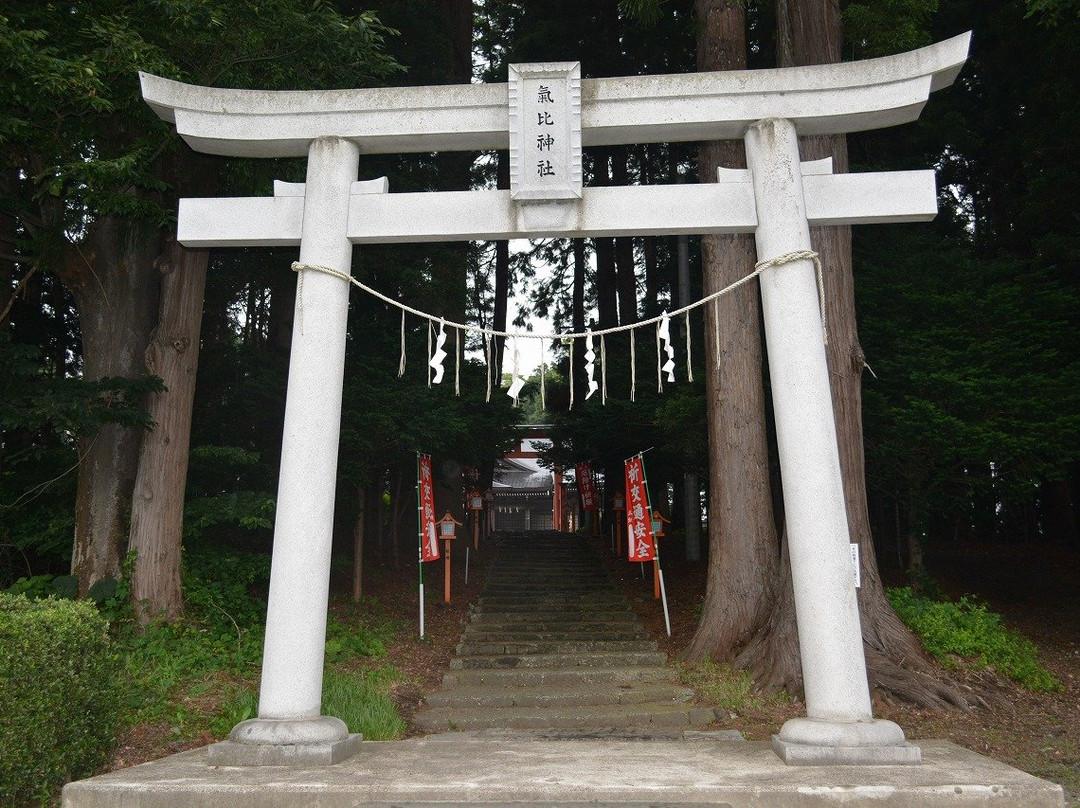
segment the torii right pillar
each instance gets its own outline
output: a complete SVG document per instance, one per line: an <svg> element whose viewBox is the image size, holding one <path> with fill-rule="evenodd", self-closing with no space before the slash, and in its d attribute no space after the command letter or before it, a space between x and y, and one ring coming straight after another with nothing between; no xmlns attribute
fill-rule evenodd
<svg viewBox="0 0 1080 808"><path fill-rule="evenodd" d="M854 571L849 551L849 534L820 311L816 271L811 259L801 259L769 268L759 276L770 371L807 717L788 720L773 739L774 750L787 764L900 764L921 762L921 749L907 742L902 729L894 722L873 718L862 640ZM759 262L811 249L796 128L792 120L768 119L751 124L745 135L747 163L752 178L757 216L755 236Z"/></svg>

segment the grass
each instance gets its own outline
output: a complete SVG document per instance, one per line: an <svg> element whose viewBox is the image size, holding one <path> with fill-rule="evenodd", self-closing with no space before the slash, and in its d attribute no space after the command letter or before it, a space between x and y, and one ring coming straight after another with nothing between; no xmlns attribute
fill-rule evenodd
<svg viewBox="0 0 1080 808"><path fill-rule="evenodd" d="M762 694L755 690L753 679L749 672L735 669L728 664L717 664L709 659L699 662L679 665L679 678L682 683L695 690L699 697L714 706L736 713L766 709L789 702L790 698L785 692Z"/></svg>
<svg viewBox="0 0 1080 808"><path fill-rule="evenodd" d="M123 583L111 604L113 628L123 660L125 684L121 700L122 726L129 728L152 724L167 725L169 737L182 743L207 737L223 739L238 722L257 716L257 688L266 610L265 592L269 569L268 555L201 547L185 566L184 586L186 613L179 622L154 624L141 631L135 622ZM362 604L336 603L328 618L325 654L324 713L342 718L353 732L362 732L367 739L387 739L400 736L406 727L388 693L400 675L386 664L364 671L386 656L386 646L392 642L398 628L375 599L366 598Z"/></svg>
<svg viewBox="0 0 1080 808"><path fill-rule="evenodd" d="M400 737L406 731L406 725L389 695L390 687L401 678L399 672L390 665L366 670L345 670L332 667L326 670L323 683L322 714L342 718L351 733L361 733L367 740L392 740ZM209 727L215 738L224 738L236 724L257 716L258 698L254 684L231 686L226 690L219 711L209 720Z"/></svg>
<svg viewBox="0 0 1080 808"><path fill-rule="evenodd" d="M322 714L335 716L343 720L351 733L360 733L368 740L392 740L401 736L406 730L406 725L389 696L389 687L399 678L397 672L390 666L378 669L355 671L342 671L328 670L324 677Z"/></svg>

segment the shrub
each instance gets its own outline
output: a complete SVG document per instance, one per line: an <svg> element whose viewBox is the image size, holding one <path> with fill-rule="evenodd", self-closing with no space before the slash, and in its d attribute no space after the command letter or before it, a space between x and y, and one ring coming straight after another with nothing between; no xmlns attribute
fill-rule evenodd
<svg viewBox="0 0 1080 808"><path fill-rule="evenodd" d="M924 648L946 667L955 667L958 657L969 660L978 666L991 668L1033 691L1059 691L1063 687L1054 674L1040 665L1036 646L1030 640L1004 627L1001 616L988 610L985 604L967 595L956 602L937 601L914 594L909 587L885 590L890 602L900 618L920 636Z"/></svg>
<svg viewBox="0 0 1080 808"><path fill-rule="evenodd" d="M0 593L0 736L0 805L18 805L44 801L64 781L90 774L107 762L114 745L118 714L117 679L118 662L107 633L107 624L90 601L30 600L23 596Z"/></svg>

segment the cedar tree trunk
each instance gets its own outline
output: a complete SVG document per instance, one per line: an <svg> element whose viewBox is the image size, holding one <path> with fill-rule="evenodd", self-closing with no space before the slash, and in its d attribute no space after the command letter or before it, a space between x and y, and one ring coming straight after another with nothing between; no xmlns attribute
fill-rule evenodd
<svg viewBox="0 0 1080 808"><path fill-rule="evenodd" d="M110 376L137 377L144 371L144 356L158 310L158 274L153 264L160 251L160 234L118 217L106 216L97 222L89 238L67 254L59 273L76 300L83 342L83 375L88 381ZM107 424L94 436L80 440L72 572L79 580L79 594L84 596L93 585L104 578L119 578L128 531L128 517L135 481L142 430Z"/></svg>
<svg viewBox="0 0 1080 808"><path fill-rule="evenodd" d="M137 553L130 583L138 621L145 626L152 619L176 620L184 610L181 583L181 554L183 515L191 422L200 343L200 335L209 250L188 250L171 239L158 262L161 288L158 322L145 353L146 372L161 377L167 390L149 395L147 407L155 426L142 440L131 510L129 550Z"/></svg>
<svg viewBox="0 0 1080 808"><path fill-rule="evenodd" d="M759 288L749 283L706 307L705 319L707 415L710 459L709 556L705 599L700 624L684 655L688 659L730 659L759 629L769 614L778 577L779 555L771 498L763 384ZM698 66L701 71L745 68L746 54L744 10L735 0L696 0L695 12L699 25ZM702 236L702 257L705 293L709 294L752 272L756 258L751 235ZM745 156L742 144L732 141L701 144L699 162L702 182L715 182L717 166L744 167Z"/></svg>
<svg viewBox="0 0 1080 808"><path fill-rule="evenodd" d="M811 241L825 268L826 314L829 338L827 353L850 540L859 544L862 583L858 596L867 666L871 686L926 707L967 706L965 698L932 675L933 668L914 635L899 620L884 595L871 536L866 496L861 411L861 377L864 359L857 335L851 255L850 226L811 228ZM816 0L781 0L777 4L778 34L778 63L780 67L839 62L842 39L839 3ZM801 691L801 665L794 629L795 617L788 564L784 564L780 595L765 631L758 635L737 662L750 668L760 685L782 684L795 692ZM846 141L843 136L804 138L801 144L802 159L809 160L832 156L835 173L848 171Z"/></svg>

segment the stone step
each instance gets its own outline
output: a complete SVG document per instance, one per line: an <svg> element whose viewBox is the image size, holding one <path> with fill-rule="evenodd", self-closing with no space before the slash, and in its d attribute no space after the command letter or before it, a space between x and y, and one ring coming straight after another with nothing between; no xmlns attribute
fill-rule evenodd
<svg viewBox="0 0 1080 808"><path fill-rule="evenodd" d="M413 721L424 731L503 729L545 729L580 731L660 730L675 731L715 721L714 712L690 706L691 691L678 684L675 671L666 666L667 658L645 631L636 614L602 568L594 551L575 536L547 536L502 540L482 594L470 610L470 618L443 680L441 690L426 696L426 704Z"/></svg>
<svg viewBox="0 0 1080 808"><path fill-rule="evenodd" d="M519 599L523 598L538 599L548 598L601 597L611 598L620 597L618 592L605 584L587 581L580 582L568 581L562 581L557 584L553 583L549 586L530 587L509 585L497 587L486 587L482 597L487 599L512 598Z"/></svg>
<svg viewBox="0 0 1080 808"><path fill-rule="evenodd" d="M598 601L594 603L572 603L546 604L537 603L526 600L518 602L509 601L499 602L488 602L481 598L476 605L480 613L523 614L529 616L551 614L563 614L581 616L597 613L622 613L633 614L625 602L613 601Z"/></svg>
<svg viewBox="0 0 1080 808"><path fill-rule="evenodd" d="M682 703L691 698L693 693L690 689L669 683L632 682L616 684L604 683L555 686L510 687L501 689L481 686L464 686L435 692L427 695L425 701L428 707L468 706L473 707L519 707L630 704L655 703Z"/></svg>
<svg viewBox="0 0 1080 808"><path fill-rule="evenodd" d="M574 582L560 581L536 587L515 586L511 584L496 588L486 587L482 597L527 597L531 598L554 597L577 597L589 595L595 596L618 597L619 593L607 584L599 582Z"/></svg>
<svg viewBox="0 0 1080 808"><path fill-rule="evenodd" d="M584 640L482 642L471 638L463 639L455 649L455 655L464 657L481 656L530 655L555 654L591 654L613 652L628 652L657 651L656 642L647 639L625 640L612 640L598 637Z"/></svg>
<svg viewBox="0 0 1080 808"><path fill-rule="evenodd" d="M684 704L659 704L625 705L575 706L559 709L547 707L495 708L470 708L437 707L424 711L416 716L417 725L428 731L463 731L496 728L523 729L583 729L643 727L674 728L708 724L716 718L712 711L699 708L689 708Z"/></svg>
<svg viewBox="0 0 1080 808"><path fill-rule="evenodd" d="M667 660L666 654L659 652L625 652L562 654L556 653L495 656L454 656L450 662L450 669L505 668L547 668L592 667L657 666L664 665Z"/></svg>
<svg viewBox="0 0 1080 808"><path fill-rule="evenodd" d="M639 627L617 629L598 626L589 631L570 626L563 630L539 631L520 630L516 631L491 630L471 625L466 627L462 639L469 642L485 643L544 642L564 642L597 640L614 641L631 641L648 639L647 633Z"/></svg>
<svg viewBox="0 0 1080 808"><path fill-rule="evenodd" d="M494 593L487 591L478 599L477 603L566 603L570 604L600 602L625 602L621 595L611 590L599 590L595 587L588 587L580 590L560 589L556 591L535 592L509 591L502 593Z"/></svg>
<svg viewBox="0 0 1080 808"><path fill-rule="evenodd" d="M481 630L509 632L524 631L558 631L575 628L587 631L612 629L627 630L638 628L640 624L632 613L628 612L603 614L595 613L586 618L561 614L548 615L530 620L528 614L475 614L468 625Z"/></svg>
<svg viewBox="0 0 1080 808"><path fill-rule="evenodd" d="M473 615L477 617L484 617L486 622L502 619L507 622L515 622L529 624L552 622L604 623L616 619L637 620L633 611L623 605L600 608L596 607L581 608L564 605L553 607L535 607L531 609L524 605L520 608L504 605L497 608L483 609Z"/></svg>
<svg viewBox="0 0 1080 808"><path fill-rule="evenodd" d="M487 586L484 595L516 596L525 595L533 597L555 594L571 595L577 593L601 592L615 594L616 590L611 587L609 582L597 580L574 580L559 579L537 584L523 581L517 582L509 582L495 586Z"/></svg>
<svg viewBox="0 0 1080 808"><path fill-rule="evenodd" d="M532 668L477 668L471 669L453 668L443 675L442 687L490 687L494 689L506 689L518 687L563 686L570 687L591 684L610 684L674 682L677 678L672 668L653 666L605 667Z"/></svg>

